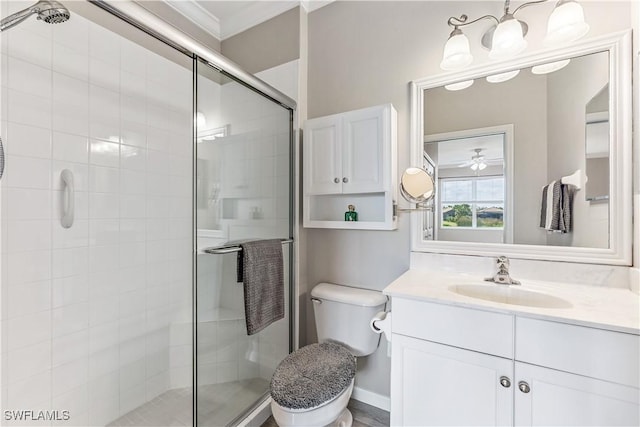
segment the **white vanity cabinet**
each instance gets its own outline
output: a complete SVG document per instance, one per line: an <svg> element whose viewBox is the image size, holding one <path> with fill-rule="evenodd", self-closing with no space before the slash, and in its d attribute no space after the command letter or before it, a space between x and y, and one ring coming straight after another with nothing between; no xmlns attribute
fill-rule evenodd
<svg viewBox="0 0 640 427"><path fill-rule="evenodd" d="M396 229L396 222L392 212L396 184L397 114L391 103L378 106L307 120L304 127L303 167L304 207L304 227L329 228ZM345 223L344 214L350 204L355 205L359 218L357 223Z"/></svg>
<svg viewBox="0 0 640 427"><path fill-rule="evenodd" d="M515 424L519 426L550 425L608 426L619 425L640 425L640 337L637 335L516 316L515 377L526 392L517 387L515 399Z"/></svg>
<svg viewBox="0 0 640 427"><path fill-rule="evenodd" d="M451 425L467 426L484 425L510 425L513 418L513 394L510 388L500 387L500 377L512 378L513 364L511 360L401 335L393 335L392 345L391 425L423 426L428 425L438 426Z"/></svg>
<svg viewBox="0 0 640 427"><path fill-rule="evenodd" d="M515 378L525 383L529 390L526 394L519 389L515 389L515 426L546 426L550 425L567 426L640 426L638 401L639 389L610 382L519 362L515 362Z"/></svg>
<svg viewBox="0 0 640 427"><path fill-rule="evenodd" d="M639 425L640 399L638 366L640 343L638 335L521 317L516 313L506 313L393 297L391 396L391 425L509 425L528 426L551 425Z"/></svg>

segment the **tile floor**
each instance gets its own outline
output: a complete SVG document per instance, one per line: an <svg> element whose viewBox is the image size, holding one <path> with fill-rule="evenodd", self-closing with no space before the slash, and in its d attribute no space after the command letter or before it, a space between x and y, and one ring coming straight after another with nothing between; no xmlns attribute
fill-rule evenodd
<svg viewBox="0 0 640 427"><path fill-rule="evenodd" d="M220 384L201 386L198 405L199 411L199 425L203 427L216 427L226 425L263 395L268 388L269 382L263 379L250 379L241 381ZM190 388L181 388L168 391L110 423L107 427L155 427L159 426L186 427L192 426L192 396ZM348 406L354 418L353 427L388 427L390 423L390 416L388 412L367 404L351 399ZM277 427L273 417L269 417L261 427Z"/></svg>
<svg viewBox="0 0 640 427"><path fill-rule="evenodd" d="M256 378L246 380L212 385L200 386L199 391L198 411L199 415L199 426L206 427L212 427L225 426L239 414L243 412L263 395L268 390L269 382L263 379ZM192 426L192 396L190 388L183 388L169 390L154 399L111 422L107 427L130 427L134 426L147 427L167 426L186 427Z"/></svg>

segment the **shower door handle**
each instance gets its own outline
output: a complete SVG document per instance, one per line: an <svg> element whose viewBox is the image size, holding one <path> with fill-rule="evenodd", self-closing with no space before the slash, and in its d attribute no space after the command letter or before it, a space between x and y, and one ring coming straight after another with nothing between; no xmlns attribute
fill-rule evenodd
<svg viewBox="0 0 640 427"><path fill-rule="evenodd" d="M62 213L61 224L63 228L69 228L73 225L74 219L75 198L74 189L74 177L72 172L65 168L61 173L61 178L64 185L62 196Z"/></svg>

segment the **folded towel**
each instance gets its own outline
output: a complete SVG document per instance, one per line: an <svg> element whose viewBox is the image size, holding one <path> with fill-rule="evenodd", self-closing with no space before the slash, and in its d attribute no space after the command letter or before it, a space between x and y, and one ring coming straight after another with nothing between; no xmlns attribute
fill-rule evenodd
<svg viewBox="0 0 640 427"><path fill-rule="evenodd" d="M541 211L540 226L548 231L566 233L572 231L572 203L574 191L571 185L563 184L559 181L553 181L543 188Z"/></svg>
<svg viewBox="0 0 640 427"><path fill-rule="evenodd" d="M284 282L282 244L281 239L272 239L248 242L240 244L241 250L238 254L238 282L244 282L244 300L247 334L252 335L260 331L276 321L284 317Z"/></svg>

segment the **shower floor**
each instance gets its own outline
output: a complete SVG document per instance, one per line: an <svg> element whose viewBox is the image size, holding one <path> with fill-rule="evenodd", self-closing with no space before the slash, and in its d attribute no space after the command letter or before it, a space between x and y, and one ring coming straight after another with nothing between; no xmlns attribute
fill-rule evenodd
<svg viewBox="0 0 640 427"><path fill-rule="evenodd" d="M199 386L198 403L198 410L199 426L205 427L226 425L253 404L268 390L269 381L258 378L204 386ZM171 426L188 427L192 426L192 396L190 388L171 389L110 423L106 427L124 427L139 426L150 427Z"/></svg>

